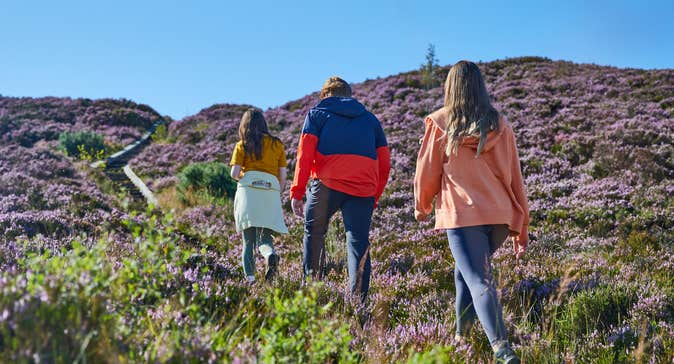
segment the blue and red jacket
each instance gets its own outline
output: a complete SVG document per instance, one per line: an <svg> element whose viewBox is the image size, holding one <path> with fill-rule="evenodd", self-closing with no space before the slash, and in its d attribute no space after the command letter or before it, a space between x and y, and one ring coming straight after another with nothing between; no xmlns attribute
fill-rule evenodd
<svg viewBox="0 0 674 364"><path fill-rule="evenodd" d="M355 196L364 197L374 196L377 202L387 182L390 170L390 154L382 127L378 119L354 98L330 97L324 99L307 114L297 150L297 162L290 192L293 199L302 199L305 194L306 186L310 177L319 179L323 184L332 189Z"/></svg>

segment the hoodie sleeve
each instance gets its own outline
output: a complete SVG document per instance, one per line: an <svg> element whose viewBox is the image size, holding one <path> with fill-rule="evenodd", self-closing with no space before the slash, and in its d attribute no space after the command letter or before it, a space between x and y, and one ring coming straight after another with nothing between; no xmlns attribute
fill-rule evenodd
<svg viewBox="0 0 674 364"><path fill-rule="evenodd" d="M306 188L314 163L318 141L318 136L320 133L320 127L311 116L311 112L306 116L303 129L297 149L297 162L295 168L293 182L290 191L290 198L301 200L304 196L306 192Z"/></svg>
<svg viewBox="0 0 674 364"><path fill-rule="evenodd" d="M378 174L379 178L375 198L375 206L377 205L380 197L384 190L389 178L390 170L390 151L388 147L386 138L381 125L378 121L375 139L378 165Z"/></svg>
<svg viewBox="0 0 674 364"><path fill-rule="evenodd" d="M414 183L415 209L415 216L427 216L433 211L433 200L440 190L443 170L443 162L445 154L444 131L437 127L431 118L427 117L425 121L425 134L422 140L417 159Z"/></svg>
<svg viewBox="0 0 674 364"><path fill-rule="evenodd" d="M513 237L515 241L519 245L527 246L529 239L528 235L529 215L529 210L525 187L523 181L520 162L515 139L514 132L511 132L509 137L511 158L512 162L511 168L511 174L512 178L511 183L511 188L515 196L517 202L522 209L523 213L523 223L521 227L520 234Z"/></svg>

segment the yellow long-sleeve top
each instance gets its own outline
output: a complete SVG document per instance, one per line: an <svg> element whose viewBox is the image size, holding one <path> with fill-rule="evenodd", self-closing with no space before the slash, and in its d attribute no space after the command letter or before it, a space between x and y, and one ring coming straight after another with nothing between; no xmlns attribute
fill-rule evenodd
<svg viewBox="0 0 674 364"><path fill-rule="evenodd" d="M279 168L287 166L287 162L284 148L282 143L268 135L265 135L262 141L262 154L260 159L256 159L250 155L245 153L243 142L239 141L235 146L230 163L230 165L240 165L244 174L249 171L259 171L271 174L279 178Z"/></svg>

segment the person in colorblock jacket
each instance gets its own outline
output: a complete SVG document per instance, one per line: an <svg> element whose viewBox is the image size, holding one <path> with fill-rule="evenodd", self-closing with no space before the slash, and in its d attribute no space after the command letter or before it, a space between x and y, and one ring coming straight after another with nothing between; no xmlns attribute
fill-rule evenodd
<svg viewBox="0 0 674 364"><path fill-rule="evenodd" d="M390 169L390 155L385 135L379 120L351 95L351 89L348 83L337 77L331 77L325 83L320 94L321 101L306 116L297 151L297 162L290 194L292 207L295 214L304 217L304 273L320 279L322 264L325 258L325 238L330 218L337 210L341 210L347 239L348 269L351 292L365 301L368 292L370 276L369 232L373 210L386 185ZM307 198L306 206L303 201L306 192Z"/></svg>
<svg viewBox="0 0 674 364"><path fill-rule="evenodd" d="M445 86L445 106L429 115L425 120L425 134L418 154L414 185L416 219L423 222L435 209L435 229L447 230L450 249L455 261L456 309L457 324L456 333L458 341L467 336L476 316L480 320L494 351L497 363L520 363L508 342L500 304L495 290L491 268L491 256L508 236L512 237L514 252L518 259L528 246L529 210L513 130L510 124L492 107L481 72L476 64L461 60L450 69Z"/></svg>

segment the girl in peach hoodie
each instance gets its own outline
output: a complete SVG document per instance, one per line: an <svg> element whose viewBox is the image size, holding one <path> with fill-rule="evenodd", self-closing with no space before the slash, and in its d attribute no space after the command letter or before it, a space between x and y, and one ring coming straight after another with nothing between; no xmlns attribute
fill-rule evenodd
<svg viewBox="0 0 674 364"><path fill-rule="evenodd" d="M457 329L456 334L459 339L466 335L477 315L485 330L499 363L520 363L508 342L500 306L491 274L491 256L508 236L512 237L515 255L519 258L527 247L529 214L513 130L510 125L491 104L482 75L476 64L461 60L450 69L445 85L445 106L429 115L425 121L425 132L418 155L414 184L415 200L415 218L419 221L426 220L433 210L433 202L435 198L435 229L446 229L451 251L456 263L455 270Z"/></svg>

